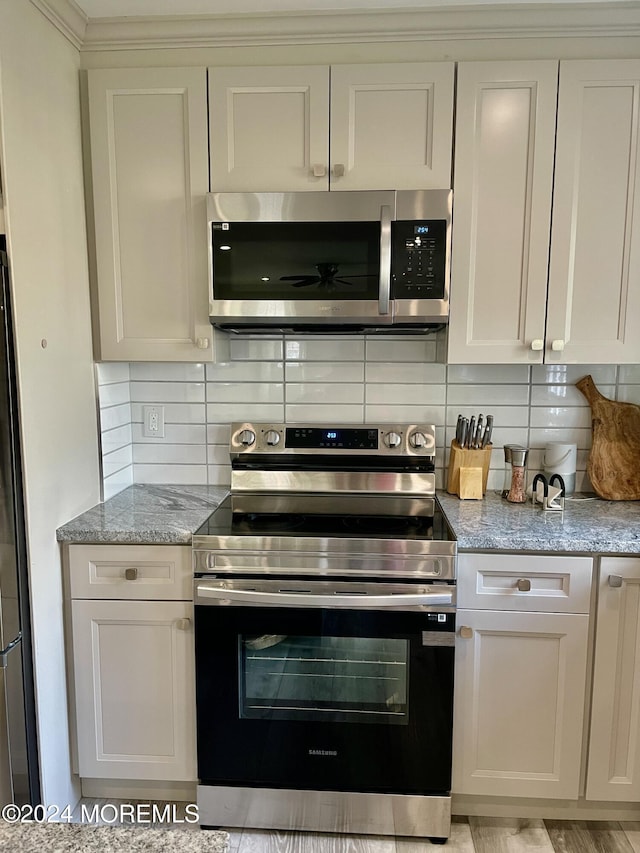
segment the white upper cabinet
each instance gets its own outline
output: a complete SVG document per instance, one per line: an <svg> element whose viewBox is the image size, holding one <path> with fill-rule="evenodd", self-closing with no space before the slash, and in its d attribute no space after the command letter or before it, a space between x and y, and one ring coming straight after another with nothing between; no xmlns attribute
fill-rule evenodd
<svg viewBox="0 0 640 853"><path fill-rule="evenodd" d="M96 241L95 254L99 319L98 357L102 360L197 361L212 360L214 333L208 319L208 290L205 195L208 190L208 165L206 71L201 68L103 69L88 71L91 166Z"/></svg>
<svg viewBox="0 0 640 853"><path fill-rule="evenodd" d="M456 122L456 155L454 173L454 213L451 297L449 332L449 363L507 363L541 361L544 338L554 151L558 64L554 61L523 62L472 62L459 64Z"/></svg>
<svg viewBox="0 0 640 853"><path fill-rule="evenodd" d="M640 231L637 224L640 213L640 141L638 136L640 113L640 60L608 60L604 61L576 61L561 63L560 78L547 327L547 339L551 347L545 360L552 362L637 363L640 359Z"/></svg>
<svg viewBox="0 0 640 853"><path fill-rule="evenodd" d="M449 62L360 65L266 67L222 67L209 69L211 176L211 191L271 191L450 188L451 167L454 65Z"/></svg>
<svg viewBox="0 0 640 853"><path fill-rule="evenodd" d="M632 224L640 215L640 191L637 179L640 60L562 61L556 90L556 62L463 63L459 64L454 193L454 216L449 361L453 363L634 363L640 360L640 337L637 333L637 319L640 314L640 238Z"/></svg>
<svg viewBox="0 0 640 853"><path fill-rule="evenodd" d="M327 170L329 154L329 68L325 66L291 66L287 67L222 67L209 69L211 180L211 191L261 192L294 189L320 190L327 188Z"/></svg>

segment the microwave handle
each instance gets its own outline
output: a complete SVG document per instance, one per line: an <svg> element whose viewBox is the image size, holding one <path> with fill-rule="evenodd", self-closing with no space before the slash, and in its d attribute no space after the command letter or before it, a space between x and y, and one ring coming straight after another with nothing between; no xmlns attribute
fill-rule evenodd
<svg viewBox="0 0 640 853"><path fill-rule="evenodd" d="M382 205L380 215L381 226L380 237L380 268L379 291L379 315L388 315L390 311L391 270L391 208L387 205Z"/></svg>

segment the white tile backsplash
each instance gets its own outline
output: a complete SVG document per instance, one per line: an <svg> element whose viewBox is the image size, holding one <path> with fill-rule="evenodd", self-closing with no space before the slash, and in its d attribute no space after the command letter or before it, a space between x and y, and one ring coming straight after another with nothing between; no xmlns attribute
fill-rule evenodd
<svg viewBox="0 0 640 853"><path fill-rule="evenodd" d="M232 337L230 343L230 354L232 362L244 360L258 361L273 360L282 360L284 356L283 353L283 341L281 336L275 340L264 338L238 338Z"/></svg>
<svg viewBox="0 0 640 853"><path fill-rule="evenodd" d="M378 361L389 362L393 361L423 363L435 362L436 356L436 343L434 338L425 339L421 338L407 340L393 337L380 339L368 339L366 343L366 362Z"/></svg>
<svg viewBox="0 0 640 853"><path fill-rule="evenodd" d="M321 423L330 418L333 423L342 424L357 423L361 424L365 422L363 405L333 404L329 406L325 404L319 405L307 403L303 404L286 404L286 421L290 423Z"/></svg>
<svg viewBox="0 0 640 853"><path fill-rule="evenodd" d="M197 383L191 382L131 381L131 401L159 404L167 402L174 403L205 403L205 384L201 382Z"/></svg>
<svg viewBox="0 0 640 853"><path fill-rule="evenodd" d="M304 403L311 404L351 404L364 402L364 384L350 383L319 383L288 383L286 387L286 395L287 403L296 404ZM324 418L332 416L328 411Z"/></svg>
<svg viewBox="0 0 640 853"><path fill-rule="evenodd" d="M141 464L162 464L166 463L188 465L200 465L206 463L206 445L176 444L163 443L156 446L149 444L133 444L133 459L134 465Z"/></svg>
<svg viewBox="0 0 640 853"><path fill-rule="evenodd" d="M180 485L188 484L207 485L207 465L149 464L134 464L133 468L134 474L134 482L138 483L157 484L161 483L165 484Z"/></svg>
<svg viewBox="0 0 640 853"><path fill-rule="evenodd" d="M337 382L342 383L364 382L365 365L361 362L354 361L350 362L288 362L286 366L285 375L287 383Z"/></svg>
<svg viewBox="0 0 640 853"><path fill-rule="evenodd" d="M235 421L282 422L284 418L284 404L255 403L248 398L245 402L213 403L208 404L206 408L207 422L218 422L222 421L230 423Z"/></svg>
<svg viewBox="0 0 640 853"><path fill-rule="evenodd" d="M284 381L284 370L282 361L248 361L233 361L212 365L207 365L206 378L208 383L225 382L270 382L275 383Z"/></svg>
<svg viewBox="0 0 640 853"><path fill-rule="evenodd" d="M205 378L205 365L198 363L184 363L131 363L130 368L130 377L132 381L175 382L203 382Z"/></svg>
<svg viewBox="0 0 640 853"><path fill-rule="evenodd" d="M324 361L330 360L334 362L349 361L363 361L365 354L365 344L363 338L341 338L335 339L329 337L317 339L286 339L285 344L285 360Z"/></svg>
<svg viewBox="0 0 640 853"><path fill-rule="evenodd" d="M319 336L301 337L274 335L266 338L246 336L231 338L230 361L219 364L99 364L97 370L102 435L104 494L107 498L133 482L204 483L227 486L230 480L228 446L231 421L310 423L331 420L337 423L435 423L437 439L437 482L440 487L446 483L446 461L458 414L468 417L481 413L494 415L493 449L489 487L502 487L505 442L530 446L532 467L538 467L546 441L569 441L578 444L578 488L588 487L585 472L591 440L591 412L574 382L589 373L606 397L640 403L640 365L613 366L609 365L447 365L436 362L436 341L433 337ZM160 439L142 436L142 406L148 402L165 407L165 437Z"/></svg>
<svg viewBox="0 0 640 853"><path fill-rule="evenodd" d="M284 387L282 383L260 382L214 382L207 383L207 403L232 403L239 404L238 409L242 412L242 405L246 403L279 403L284 401Z"/></svg>

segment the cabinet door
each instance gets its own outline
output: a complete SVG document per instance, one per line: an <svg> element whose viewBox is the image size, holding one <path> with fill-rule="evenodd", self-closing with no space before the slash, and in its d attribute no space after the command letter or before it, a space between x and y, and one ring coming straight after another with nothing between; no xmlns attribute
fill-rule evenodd
<svg viewBox="0 0 640 853"><path fill-rule="evenodd" d="M457 610L456 673L455 672L453 793L574 799L578 797L585 693L588 615Z"/></svg>
<svg viewBox="0 0 640 853"><path fill-rule="evenodd" d="M451 304L448 362L453 363L538 363L543 359L553 168L558 65L556 61L461 62L458 69Z"/></svg>
<svg viewBox="0 0 640 853"><path fill-rule="evenodd" d="M636 557L601 558L596 631L595 662L586 796L588 800L638 802L640 798L640 558Z"/></svg>
<svg viewBox="0 0 640 853"><path fill-rule="evenodd" d="M93 206L96 239L95 256L99 310L99 358L103 360L200 361L212 358L213 331L208 319L208 289L205 195L208 189L206 73L198 68L167 68L163 69L104 69L88 71L88 80Z"/></svg>
<svg viewBox="0 0 640 853"><path fill-rule="evenodd" d="M75 685L79 773L81 777L177 781L192 781L196 779L194 657L192 621L192 604L188 602L158 602L73 600L72 606L74 679Z"/></svg>
<svg viewBox="0 0 640 853"><path fill-rule="evenodd" d="M330 132L331 166L330 185L333 190L451 188L451 170L454 64L448 62L364 65L339 65L331 67L331 123Z"/></svg>
<svg viewBox="0 0 640 853"><path fill-rule="evenodd" d="M608 60L604 61L569 61L560 63L560 78L547 331L547 351L545 360L549 362L619 363L640 361L640 336L637 329L640 312L640 168L640 142L638 134L640 102L640 60Z"/></svg>
<svg viewBox="0 0 640 853"><path fill-rule="evenodd" d="M221 67L209 69L210 150L211 162L211 191L241 191L252 192L310 190L324 190L328 189L329 115L329 67L325 66L257 67Z"/></svg>

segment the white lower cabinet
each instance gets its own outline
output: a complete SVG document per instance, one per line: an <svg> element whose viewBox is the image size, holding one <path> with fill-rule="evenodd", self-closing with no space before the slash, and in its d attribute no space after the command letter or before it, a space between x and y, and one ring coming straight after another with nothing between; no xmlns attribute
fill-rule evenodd
<svg viewBox="0 0 640 853"><path fill-rule="evenodd" d="M574 799L579 795L586 685L589 592L592 564L590 558L522 557L515 555L460 555L459 607L457 617L454 723L453 794ZM560 602L561 608L583 612L549 612ZM502 609L488 609L487 597ZM537 609L530 610L529 595Z"/></svg>
<svg viewBox="0 0 640 853"><path fill-rule="evenodd" d="M640 557L612 557L601 559L596 630L595 662L586 795L589 800L633 802L640 802Z"/></svg>
<svg viewBox="0 0 640 853"><path fill-rule="evenodd" d="M69 546L70 589L76 597L71 600L71 640L73 693L77 739L77 763L79 775L84 778L177 781L196 781L195 718L195 687L193 633L193 605L191 600L139 600L137 591L147 589L155 573L162 579L168 566L178 581L181 574L190 571L189 548L166 546L166 560L159 560L160 547L92 546ZM95 575L95 566L108 565L111 598L87 597L85 579ZM121 572L121 581L113 574L119 565Z"/></svg>

